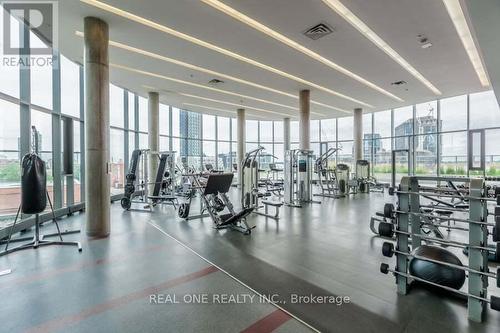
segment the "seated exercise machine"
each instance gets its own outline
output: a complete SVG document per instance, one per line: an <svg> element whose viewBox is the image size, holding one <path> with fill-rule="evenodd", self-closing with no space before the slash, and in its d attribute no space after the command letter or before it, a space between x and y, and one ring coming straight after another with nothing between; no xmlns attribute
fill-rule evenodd
<svg viewBox="0 0 500 333"><path fill-rule="evenodd" d="M282 176L283 174L283 169L278 167L276 163L269 163L269 168L267 172L266 183L266 192L271 193L278 196L283 196L283 191L284 181Z"/></svg>
<svg viewBox="0 0 500 333"><path fill-rule="evenodd" d="M260 215L278 220L280 209L284 204L280 200L264 200L260 201L261 199L271 197L274 193L269 191L261 192L259 188L259 172L261 171L259 168L259 156L264 149L262 146L245 154L245 157L241 164L241 170L242 178L240 183L241 189L241 199L242 207L247 208L252 208L254 213ZM276 211L274 215L269 214L269 206L274 207ZM265 210L265 212L258 211L262 206ZM263 206L259 205L262 203Z"/></svg>
<svg viewBox="0 0 500 333"><path fill-rule="evenodd" d="M284 202L287 206L300 208L305 203L321 203L318 201L313 201L312 187L313 159L313 151L309 150L294 149L285 152L284 173Z"/></svg>
<svg viewBox="0 0 500 333"><path fill-rule="evenodd" d="M193 173L184 176L192 178L192 193L189 197L187 202L180 205L178 211L179 217L188 220L197 219L209 216L213 221L215 229L231 229L242 233L248 235L254 227L250 227L246 222L246 218L254 209L254 207L247 207L238 212L235 211L233 205L227 195L231 185L234 175L231 173L213 173L209 174ZM190 207L195 193L199 193L202 205L199 215L190 216ZM221 214L225 209L228 213Z"/></svg>
<svg viewBox="0 0 500 333"><path fill-rule="evenodd" d="M357 160L356 163L355 173L355 177L357 181L357 190L362 193L377 192L384 192L385 185L381 183L377 182L377 180L371 175L370 171L370 165L369 161L365 160Z"/></svg>
<svg viewBox="0 0 500 333"><path fill-rule="evenodd" d="M175 210L178 203L174 188L176 183L175 152L170 152L154 153L147 149L139 149L133 151L128 172L126 176L126 181L124 195L120 202L122 207L126 210L130 210L133 203L139 203L144 204L143 209L151 211L157 204L171 204ZM159 162L155 182L151 183L149 180L149 155L158 156ZM149 185L154 184L152 194L149 193Z"/></svg>
<svg viewBox="0 0 500 333"><path fill-rule="evenodd" d="M317 183L321 189L321 193L314 194L314 196L318 196L334 198L338 198L338 185L336 180L335 169L330 167L329 166L329 159L337 153L341 149L337 148L329 148L326 152L320 155L315 161L314 167L314 171L318 176L318 181Z"/></svg>

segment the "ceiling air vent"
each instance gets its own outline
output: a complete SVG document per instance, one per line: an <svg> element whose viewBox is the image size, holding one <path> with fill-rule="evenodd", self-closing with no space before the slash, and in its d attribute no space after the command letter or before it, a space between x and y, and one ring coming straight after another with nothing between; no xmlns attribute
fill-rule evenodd
<svg viewBox="0 0 500 333"><path fill-rule="evenodd" d="M216 86L224 83L224 81L217 79L213 78L215 79L210 80L208 83L209 85Z"/></svg>
<svg viewBox="0 0 500 333"><path fill-rule="evenodd" d="M407 84L407 82L403 80L399 80L401 81L396 81L391 83L391 85L394 85L399 86Z"/></svg>
<svg viewBox="0 0 500 333"><path fill-rule="evenodd" d="M306 36L314 40L316 40L325 36L332 33L335 30L325 23L320 23L310 28L303 33Z"/></svg>

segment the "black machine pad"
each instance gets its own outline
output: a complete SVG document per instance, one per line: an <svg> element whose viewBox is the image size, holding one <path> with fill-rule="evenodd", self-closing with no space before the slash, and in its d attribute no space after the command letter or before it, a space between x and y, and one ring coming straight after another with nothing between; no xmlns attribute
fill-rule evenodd
<svg viewBox="0 0 500 333"><path fill-rule="evenodd" d="M224 173L220 174L209 174L204 192L204 195L223 193L227 193L231 186L234 174L230 173Z"/></svg>

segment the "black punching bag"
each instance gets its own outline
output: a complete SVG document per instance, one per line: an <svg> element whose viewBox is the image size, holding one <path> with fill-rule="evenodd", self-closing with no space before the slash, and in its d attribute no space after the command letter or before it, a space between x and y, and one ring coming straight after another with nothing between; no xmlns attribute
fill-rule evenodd
<svg viewBox="0 0 500 333"><path fill-rule="evenodd" d="M27 214L35 214L43 212L45 210L47 203L46 176L46 169L45 162L40 157L35 154L28 154L23 157L22 164L21 189L21 201L22 213Z"/></svg>

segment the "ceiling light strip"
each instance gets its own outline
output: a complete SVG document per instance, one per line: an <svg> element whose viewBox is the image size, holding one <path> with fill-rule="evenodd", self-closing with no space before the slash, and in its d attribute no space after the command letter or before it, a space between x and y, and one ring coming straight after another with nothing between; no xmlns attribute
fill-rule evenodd
<svg viewBox="0 0 500 333"><path fill-rule="evenodd" d="M236 114L236 112L231 110L217 108L208 106L190 103L181 103L184 105L196 107L203 108L210 110L223 112L227 113ZM253 114L248 114L248 116L253 117L264 119L267 119L267 117L257 115Z"/></svg>
<svg viewBox="0 0 500 333"><path fill-rule="evenodd" d="M96 0L79 0L87 4L112 13L141 24L182 39L195 44L212 50L225 55L279 75L314 88L351 101L370 108L374 108L374 106L330 89L311 82L298 77L275 68L264 64L236 53L209 43L152 21L104 3Z"/></svg>
<svg viewBox="0 0 500 333"><path fill-rule="evenodd" d="M325 4L348 22L363 35L388 55L428 88L436 95L442 95L441 91L438 89L392 48L360 19L338 0L322 0Z"/></svg>
<svg viewBox="0 0 500 333"><path fill-rule="evenodd" d="M109 66L116 68L145 75L167 80L174 82L188 85L213 91L241 98L251 99L256 101L269 103L269 101L264 100L245 95L239 94L232 92L199 84L169 77L163 75L145 71L113 63ZM271 105L274 102L270 102ZM322 113L318 115L323 115Z"/></svg>
<svg viewBox="0 0 500 333"><path fill-rule="evenodd" d="M488 87L490 84L487 73L484 67L478 50L476 46L459 0L442 0L454 25L476 73L483 87Z"/></svg>
<svg viewBox="0 0 500 333"><path fill-rule="evenodd" d="M293 117L293 115L279 112L272 111L264 109L257 108L241 104L224 101L205 97L200 96L186 93L176 93L178 94L185 97L193 98L212 102L224 104L234 106L241 108L250 109L262 112L275 114L287 117Z"/></svg>
<svg viewBox="0 0 500 333"><path fill-rule="evenodd" d="M208 87L198 84L176 79L168 77L162 75L140 70L117 64L111 63L110 67L116 68L132 72L145 75L167 80L175 82L208 89L226 93L233 95L234 93L210 87ZM246 106L246 108L253 109L259 111L266 112L283 115L289 117L294 115L272 111ZM229 104L229 102L218 101L217 99L212 101L217 101L221 103ZM229 105L242 106L244 105L232 103ZM325 116L324 114L314 113L321 116ZM187 96L190 94L184 94ZM196 95L192 95L191 97ZM181 93L178 94L182 95ZM237 95L239 94L234 94Z"/></svg>
<svg viewBox="0 0 500 333"><path fill-rule="evenodd" d="M356 74L306 47L276 31L253 19L225 4L217 0L199 0L206 4L259 31L302 53L351 78L375 90L400 102L405 101L397 96Z"/></svg>

